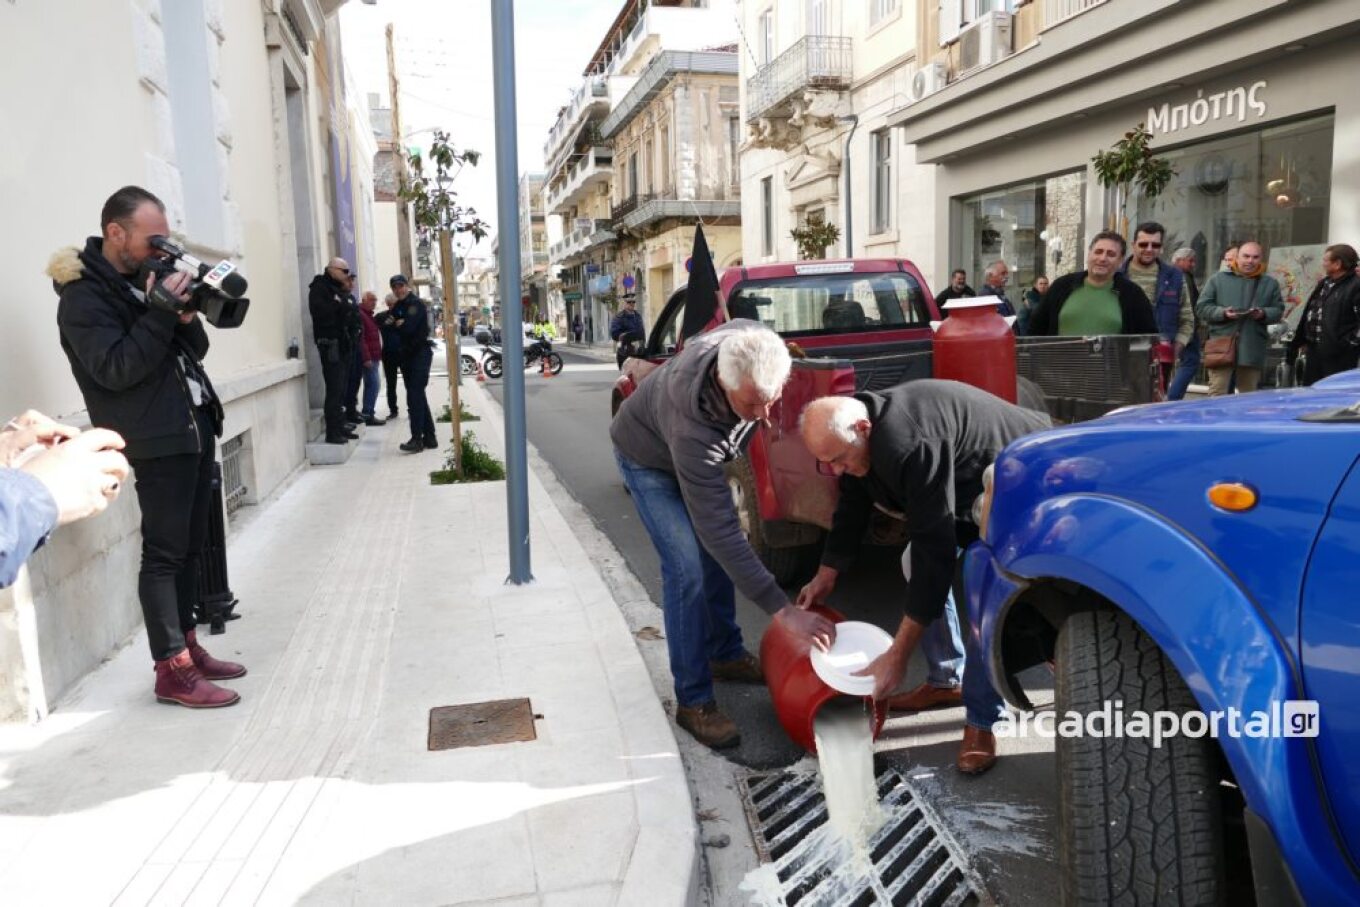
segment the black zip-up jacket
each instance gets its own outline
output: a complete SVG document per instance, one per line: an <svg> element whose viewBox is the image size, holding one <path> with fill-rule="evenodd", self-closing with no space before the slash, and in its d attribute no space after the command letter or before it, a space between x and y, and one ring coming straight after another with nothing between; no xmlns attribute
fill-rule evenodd
<svg viewBox="0 0 1360 907"><path fill-rule="evenodd" d="M1317 306L1322 306L1322 321L1321 340L1316 349L1310 349L1309 354L1318 358L1320 365L1320 374L1329 375L1355 368L1360 361L1360 277L1351 272L1333 286L1324 299L1320 299L1326 279L1319 281L1310 295L1288 348L1288 355L1292 362L1301 349L1308 344L1308 319L1310 310Z"/></svg>
<svg viewBox="0 0 1360 907"><path fill-rule="evenodd" d="M101 237L90 237L82 251L58 252L48 269L60 298L57 314L61 345L69 361L93 425L117 431L126 441L125 455L134 460L201 452L203 447L179 353L187 354L196 380L203 385L217 435L221 435L222 409L201 362L210 344L200 316L184 326L175 314L150 307L137 298L130 283L103 257Z"/></svg>
<svg viewBox="0 0 1360 907"><path fill-rule="evenodd" d="M821 562L842 572L856 560L874 504L904 515L911 547L910 572L905 607L906 614L924 625L942 615L955 571L958 550L979 537L971 516L973 503L983 490L982 474L1006 446L1021 437L1052 426L1047 414L1019 407L978 388L955 381L919 379L880 391L855 394L866 406L872 427L869 438L870 471L864 478L843 474L839 483L840 494Z"/></svg>
<svg viewBox="0 0 1360 907"><path fill-rule="evenodd" d="M1117 270L1113 275L1112 289L1118 300L1122 316L1121 334L1157 334L1159 331L1152 305L1140 287ZM1087 274L1085 270L1069 274L1054 280L1038 306L1030 313L1026 336L1059 336L1059 315L1062 307L1073 292L1083 284Z"/></svg>
<svg viewBox="0 0 1360 907"><path fill-rule="evenodd" d="M314 337L320 346L324 342L335 342L342 348L351 348L350 301L349 293L326 274L322 273L315 276L309 287L309 310L312 320Z"/></svg>

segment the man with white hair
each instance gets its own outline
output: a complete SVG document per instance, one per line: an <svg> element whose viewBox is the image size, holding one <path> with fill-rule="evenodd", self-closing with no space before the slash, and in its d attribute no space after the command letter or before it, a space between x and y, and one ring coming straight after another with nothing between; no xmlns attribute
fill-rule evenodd
<svg viewBox="0 0 1360 907"><path fill-rule="evenodd" d="M997 308L999 314L1003 316L1016 316L1016 309L1006 295L1006 289L1010 276L1010 268L1004 260L997 260L987 267L984 273L984 283L977 296L996 296L999 300Z"/></svg>
<svg viewBox="0 0 1360 907"><path fill-rule="evenodd" d="M610 430L621 474L661 560L663 617L677 702L676 723L713 749L734 746L741 742L738 727L715 703L713 679L760 683L764 679L758 659L746 650L735 617L735 588L782 623L802 642L828 647L834 639L834 626L820 615L796 608L755 554L742 532L724 474L724 464L741 454L756 423L767 420L789 374L792 362L782 339L768 328L742 318L688 339L680 353L644 379L619 409Z"/></svg>
<svg viewBox="0 0 1360 907"><path fill-rule="evenodd" d="M874 677L874 698L886 699L901 682L909 657L930 625L942 616L952 584L957 602L964 602L958 571L958 551L979 537L971 509L983 490L983 474L1003 448L1022 436L1051 426L1047 415L1011 404L983 390L958 382L922 378L881 391L821 398L809 404L802 415L801 432L809 451L831 473L840 477L840 496L818 572L799 594L797 604L803 608L822 601L833 590L838 574L853 564L874 505L905 514L910 551L903 564L908 587L903 618L890 649L858 674ZM967 725L956 765L961 772L980 775L995 763L995 737L990 729L1003 712L1002 700L991 685L972 633L968 632L962 686Z"/></svg>

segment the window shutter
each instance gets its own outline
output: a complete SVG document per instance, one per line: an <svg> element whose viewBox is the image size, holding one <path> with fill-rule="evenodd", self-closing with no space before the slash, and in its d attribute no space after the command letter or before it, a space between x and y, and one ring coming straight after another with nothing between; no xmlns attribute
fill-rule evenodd
<svg viewBox="0 0 1360 907"><path fill-rule="evenodd" d="M940 46L944 46L956 40L959 36L963 19L963 6L964 0L939 0L938 37Z"/></svg>

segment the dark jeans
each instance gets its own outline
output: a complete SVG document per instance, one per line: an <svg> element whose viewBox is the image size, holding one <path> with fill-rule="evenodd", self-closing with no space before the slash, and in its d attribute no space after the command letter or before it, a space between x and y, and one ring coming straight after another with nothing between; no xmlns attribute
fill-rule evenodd
<svg viewBox="0 0 1360 907"><path fill-rule="evenodd" d="M348 365L338 346L329 344L325 345L318 344L325 390L324 408L326 439L334 440L342 437L344 429L344 406L343 402L348 376Z"/></svg>
<svg viewBox="0 0 1360 907"><path fill-rule="evenodd" d="M135 473L135 487L141 511L142 554L138 590L152 656L157 661L171 658L185 648L184 634L195 627L193 611L200 598L199 579L201 554L206 538L212 497L211 488L215 443L211 419L200 410L196 419L204 451L196 453L130 461Z"/></svg>
<svg viewBox="0 0 1360 907"><path fill-rule="evenodd" d="M436 439L434 423L426 397L426 387L428 383L433 351L427 346L414 355L403 358L401 366L402 376L407 392L408 417L413 439Z"/></svg>
<svg viewBox="0 0 1360 907"><path fill-rule="evenodd" d="M1177 368L1169 383L1167 394L1167 400L1182 400L1190 384L1198 371L1201 361L1200 340L1197 330L1183 349Z"/></svg>
<svg viewBox="0 0 1360 907"><path fill-rule="evenodd" d="M344 413L352 422L358 413L358 395L360 387L363 369L362 364L362 351L356 346L348 357L348 362L346 389L344 400Z"/></svg>
<svg viewBox="0 0 1360 907"><path fill-rule="evenodd" d="M731 579L698 541L675 475L638 465L615 450L615 458L643 524L661 559L663 617L677 703L690 708L715 700L709 661L727 661L741 657L744 651L741 631L735 620L735 593Z"/></svg>
<svg viewBox="0 0 1360 907"><path fill-rule="evenodd" d="M400 360L397 356L385 354L382 360L382 364L387 403L390 413L394 415L399 412L397 390L397 386L400 364Z"/></svg>

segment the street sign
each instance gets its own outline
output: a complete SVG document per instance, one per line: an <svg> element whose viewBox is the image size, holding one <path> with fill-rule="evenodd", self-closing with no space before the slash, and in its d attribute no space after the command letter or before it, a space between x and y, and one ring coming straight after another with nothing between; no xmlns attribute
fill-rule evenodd
<svg viewBox="0 0 1360 907"><path fill-rule="evenodd" d="M585 273L592 275L598 274L600 271L600 265L595 263L587 263L585 266Z"/></svg>
<svg viewBox="0 0 1360 907"><path fill-rule="evenodd" d="M632 274L626 274L622 279L621 283L624 289L630 291L634 288L636 281Z"/></svg>

